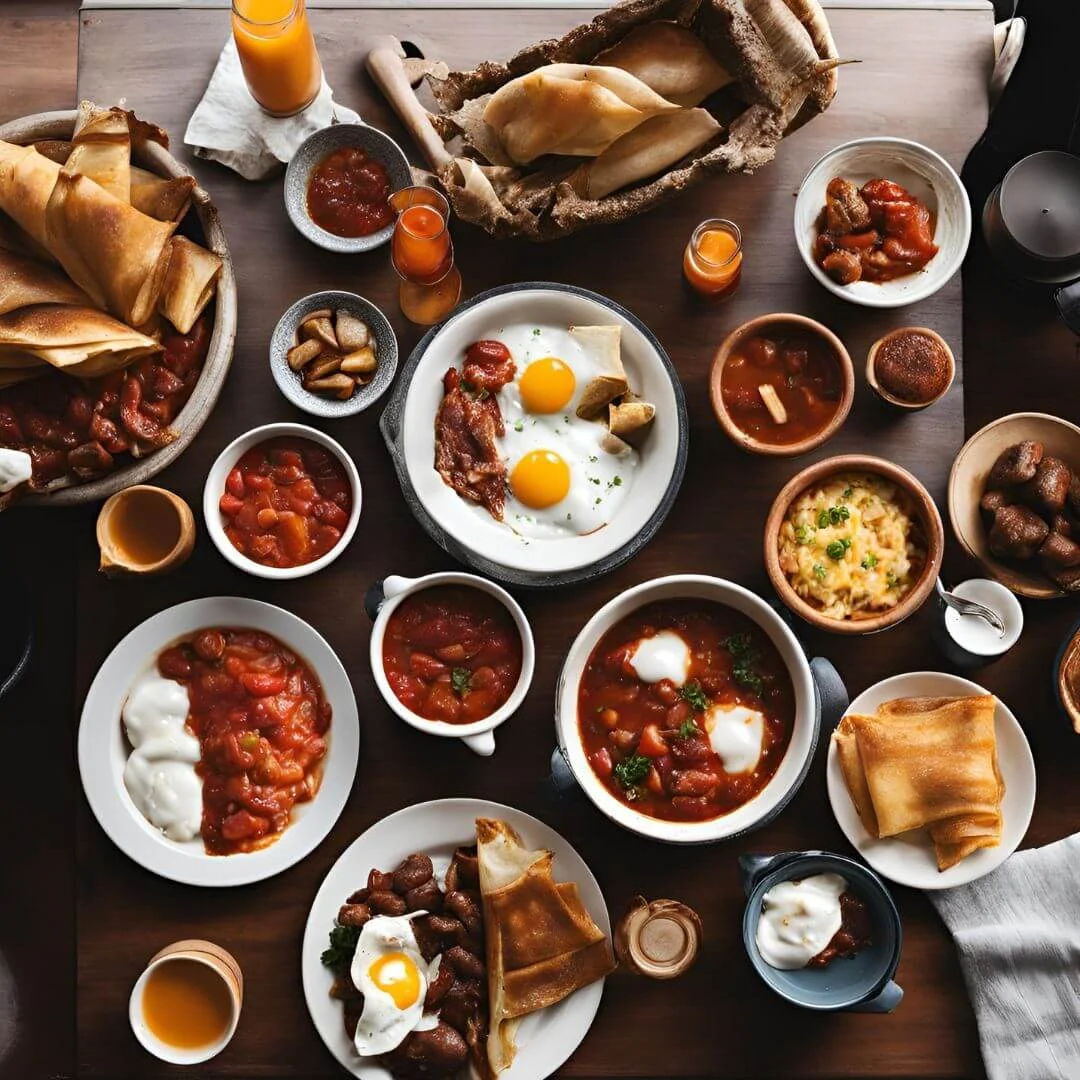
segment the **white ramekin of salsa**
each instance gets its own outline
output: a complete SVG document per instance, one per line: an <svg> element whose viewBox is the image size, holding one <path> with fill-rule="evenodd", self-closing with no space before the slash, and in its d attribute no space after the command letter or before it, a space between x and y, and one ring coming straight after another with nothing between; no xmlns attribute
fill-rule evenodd
<svg viewBox="0 0 1080 1080"><path fill-rule="evenodd" d="M413 579L393 575L373 585L365 598L365 607L374 624L370 641L370 662L377 687L391 710L406 723L428 734L460 739L476 753L488 757L495 749L494 729L510 717L522 703L531 683L536 658L532 633L523 610L506 590L482 577L459 572L440 572Z"/></svg>
<svg viewBox="0 0 1080 1080"><path fill-rule="evenodd" d="M255 576L273 579L295 579L321 570L339 556L355 534L361 510L361 484L355 465L342 445L313 427L292 423L276 423L255 428L228 444L211 467L204 487L203 510L208 533L223 556L234 565Z"/></svg>

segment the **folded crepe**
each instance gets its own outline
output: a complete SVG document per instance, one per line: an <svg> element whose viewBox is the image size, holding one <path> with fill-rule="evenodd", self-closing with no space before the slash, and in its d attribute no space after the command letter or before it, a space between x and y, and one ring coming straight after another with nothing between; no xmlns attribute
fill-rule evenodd
<svg viewBox="0 0 1080 1080"><path fill-rule="evenodd" d="M546 65L508 82L493 94L483 109L483 119L494 132L510 160L524 165L546 154L597 156L617 139L650 117L679 107L659 96L638 78L619 68L594 65L562 63Z"/></svg>
<svg viewBox="0 0 1080 1080"><path fill-rule="evenodd" d="M101 108L83 100L79 108L70 153L62 167L63 171L72 175L82 175L94 181L116 198L125 203L130 203L131 179L131 139L127 115L122 110Z"/></svg>
<svg viewBox="0 0 1080 1080"><path fill-rule="evenodd" d="M24 307L40 304L62 304L91 307L92 303L88 295L55 267L24 256L0 249L0 315L4 315Z"/></svg>
<svg viewBox="0 0 1080 1080"><path fill-rule="evenodd" d="M588 420L596 419L604 415L610 402L628 391L629 386L621 358L621 328L618 324L597 326L572 326L569 332L596 364L600 371L585 387L575 411L578 417Z"/></svg>
<svg viewBox="0 0 1080 1080"><path fill-rule="evenodd" d="M46 209L61 169L60 165L39 153L31 146L23 147L0 140L0 207L41 249L50 250L46 227Z"/></svg>
<svg viewBox="0 0 1080 1080"><path fill-rule="evenodd" d="M526 849L517 833L503 821L477 818L477 848L486 944L490 1007L488 1061L494 1075L511 1066L516 1050L514 1035L520 1018L557 1002L612 971L615 965L609 940L589 916L573 883L556 883L552 876L552 852Z"/></svg>
<svg viewBox="0 0 1080 1080"><path fill-rule="evenodd" d="M168 268L158 304L158 311L182 334L187 334L214 294L222 268L222 258L181 236L174 236L170 241L171 251Z"/></svg>
<svg viewBox="0 0 1080 1080"><path fill-rule="evenodd" d="M132 206L141 212L160 221L179 222L186 214L196 183L194 176L186 175L167 179L133 165L130 171L131 181L130 201Z"/></svg>

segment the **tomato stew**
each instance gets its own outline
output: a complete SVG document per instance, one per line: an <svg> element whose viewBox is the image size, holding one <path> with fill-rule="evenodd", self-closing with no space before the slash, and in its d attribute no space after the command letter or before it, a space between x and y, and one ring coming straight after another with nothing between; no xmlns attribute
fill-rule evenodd
<svg viewBox="0 0 1080 1080"><path fill-rule="evenodd" d="M392 223L394 215L388 201L392 191L386 168L360 148L345 147L328 155L312 172L306 196L308 213L316 225L338 236L353 238L366 236L384 229Z"/></svg>
<svg viewBox="0 0 1080 1080"><path fill-rule="evenodd" d="M489 717L509 699L518 681L522 666L522 641L512 615L498 599L473 587L435 586L406 597L388 618L383 641L383 661L386 678L395 696L410 711L427 720L469 725Z"/></svg>
<svg viewBox="0 0 1080 1080"><path fill-rule="evenodd" d="M320 783L332 711L317 676L300 657L270 635L253 630L208 628L164 651L157 660L160 675L186 685L190 701L187 725L200 742L200 762L195 768L203 780L202 836L207 853L223 855L253 850L272 842L289 824L293 805L313 799Z"/></svg>
<svg viewBox="0 0 1080 1080"><path fill-rule="evenodd" d="M740 430L761 442L771 445L788 445L813 436L824 429L837 413L843 394L843 378L839 360L831 346L817 335L789 326L780 337L753 336L742 342L726 359L721 372L721 394L731 419ZM765 402L761 387L771 386L786 416L784 423L777 423Z"/></svg>
<svg viewBox="0 0 1080 1080"><path fill-rule="evenodd" d="M873 924L866 904L851 892L844 892L840 897L840 904L842 921L841 926L824 950L809 960L808 966L814 968L824 968L837 958L849 958L872 944Z"/></svg>
<svg viewBox="0 0 1080 1080"><path fill-rule="evenodd" d="M237 550L262 566L288 568L306 564L322 557L339 543L349 522L353 507L350 480L342 463L332 451L308 439L278 436L249 449L229 472L219 504L226 535Z"/></svg>
<svg viewBox="0 0 1080 1080"><path fill-rule="evenodd" d="M615 797L650 817L678 821L706 821L735 810L758 794L774 775L790 743L795 717L794 689L787 669L775 646L751 619L723 605L699 600L672 600L649 604L618 622L601 637L587 663L579 686L578 712L584 751L595 774ZM710 739L710 732L734 705L763 715L760 757L750 771L728 774ZM642 682L631 663L638 642L662 631L671 631L683 639L689 650L689 671L682 688L668 678L652 683Z"/></svg>

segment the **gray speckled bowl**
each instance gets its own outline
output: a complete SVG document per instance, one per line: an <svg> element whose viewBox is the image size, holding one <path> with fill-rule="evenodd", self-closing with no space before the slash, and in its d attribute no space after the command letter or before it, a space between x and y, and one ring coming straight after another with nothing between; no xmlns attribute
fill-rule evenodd
<svg viewBox="0 0 1080 1080"><path fill-rule="evenodd" d="M325 230L314 223L308 213L306 197L310 174L330 153L346 147L356 147L365 151L385 167L389 175L391 191L395 192L413 183L411 169L403 152L391 138L375 128L362 123L340 123L324 128L312 134L300 145L286 169L284 184L284 198L288 215L298 231L315 244L329 251L346 254L365 252L379 247L389 241L393 230L392 224L377 232L363 237L342 237Z"/></svg>
<svg viewBox="0 0 1080 1080"><path fill-rule="evenodd" d="M292 304L277 322L270 343L270 363L272 375L280 390L289 401L309 414L326 418L339 418L359 413L379 399L389 387L397 370L398 348L396 337L390 323L379 309L367 299L349 292L328 290L308 295ZM375 339L378 367L372 380L356 389L349 399L341 400L312 393L303 387L299 373L293 371L288 365L287 352L295 344L298 327L310 313L321 308L345 309L367 323Z"/></svg>

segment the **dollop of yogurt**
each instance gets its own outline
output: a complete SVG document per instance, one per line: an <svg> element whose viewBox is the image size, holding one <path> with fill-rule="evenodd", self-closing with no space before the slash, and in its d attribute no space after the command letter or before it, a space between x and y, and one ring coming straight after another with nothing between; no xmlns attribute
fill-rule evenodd
<svg viewBox="0 0 1080 1080"><path fill-rule="evenodd" d="M841 926L842 916L840 897L849 887L844 877L830 872L795 881L785 881L768 890L763 897L763 909L756 928L756 944L761 957L772 967L782 970L801 969L826 948Z"/></svg>
<svg viewBox="0 0 1080 1080"><path fill-rule="evenodd" d="M724 770L730 774L750 772L756 768L761 755L764 731L764 717L762 713L741 705L726 706L714 705L704 713L704 723L710 745L721 760Z"/></svg>
<svg viewBox="0 0 1080 1080"><path fill-rule="evenodd" d="M24 451L7 448L0 448L0 493L5 493L30 480L32 475L32 461L30 455Z"/></svg>
<svg viewBox="0 0 1080 1080"><path fill-rule="evenodd" d="M657 683L667 678L678 687L684 686L688 676L691 658L688 643L678 634L669 630L663 630L648 638L639 639L629 657L629 663L641 681L647 683Z"/></svg>
<svg viewBox="0 0 1080 1080"><path fill-rule="evenodd" d="M194 769L200 758L199 741L185 726L190 704L186 687L151 670L140 676L131 688L122 711L122 722L133 749L127 761L123 776L125 786L134 804L147 821L175 841L189 841L199 834L202 814L202 780Z"/></svg>

